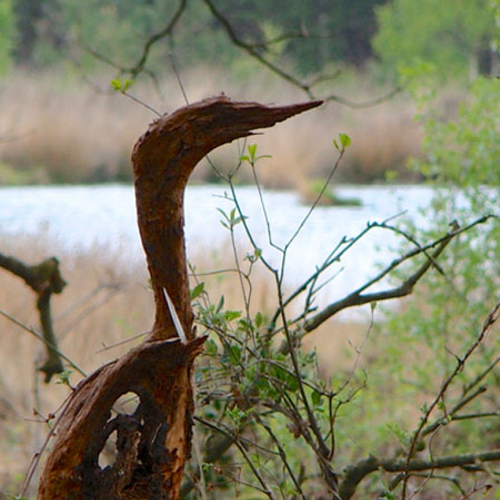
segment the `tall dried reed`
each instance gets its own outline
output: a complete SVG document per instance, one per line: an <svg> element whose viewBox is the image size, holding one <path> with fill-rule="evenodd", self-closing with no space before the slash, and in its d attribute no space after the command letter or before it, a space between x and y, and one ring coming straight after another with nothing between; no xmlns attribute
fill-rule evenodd
<svg viewBox="0 0 500 500"><path fill-rule="evenodd" d="M12 73L0 85L0 162L14 169L29 170L32 182L96 182L110 180L126 180L131 178L129 157L132 145L156 116L151 111L120 94L111 94L109 81L97 78L94 85L59 74L17 72ZM418 128L412 120L413 108L404 99L398 98L372 108L358 110L334 103L285 123L250 141L258 143L260 151L273 156L262 175L263 185L279 188L294 188L309 178L322 176L331 164L334 154L332 141L341 131L353 136L353 144L339 172L339 179L364 182L382 178L385 169L398 169L404 173L403 166L408 155L418 153L419 137ZM192 101L223 92L235 99L282 103L304 100L305 96L297 90L259 73L243 80L204 68L196 68L182 75L187 96ZM179 84L172 78L163 78L158 94L152 85L140 82L129 92L161 112L170 112L185 103ZM230 145L214 153L213 158L223 169L230 169L239 157L238 145ZM361 102L384 91L369 85L355 97ZM206 163L198 169L195 179L202 181L214 178L211 170ZM338 94L352 94L349 87L339 84Z"/></svg>

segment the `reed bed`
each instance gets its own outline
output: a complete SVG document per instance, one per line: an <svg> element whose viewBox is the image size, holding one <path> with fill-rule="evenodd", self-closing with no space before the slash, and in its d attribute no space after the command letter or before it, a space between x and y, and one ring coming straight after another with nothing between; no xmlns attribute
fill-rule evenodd
<svg viewBox="0 0 500 500"><path fill-rule="evenodd" d="M152 111L121 94L112 92L109 80L97 77L90 81L59 73L28 73L16 70L0 83L0 183L101 182L131 179L130 154L133 144L156 116ZM336 154L331 141L341 132L352 135L353 143L338 173L338 180L364 182L383 180L386 170L397 170L401 178L408 180L408 173L404 168L407 157L419 153L420 135L419 128L412 118L414 110L409 101L400 96L374 107L355 109L334 102L295 118L251 139L258 144L262 154L272 155L262 176L262 184L275 188L296 188L311 179L324 176L335 160ZM280 81L259 73L244 79L231 77L223 72L204 68L196 68L182 74L184 90L191 102L223 92L234 99L284 104L304 100L304 94ZM186 103L176 78L166 77L161 80L158 90L148 82L137 83L128 92L160 112L171 112ZM335 88L325 89L361 102L383 94L386 89L368 84L358 85L335 83ZM222 148L213 154L214 161L227 173L236 164L243 146L242 142ZM213 171L206 161L194 175L194 181L216 180ZM248 180L250 173L243 169L240 182Z"/></svg>

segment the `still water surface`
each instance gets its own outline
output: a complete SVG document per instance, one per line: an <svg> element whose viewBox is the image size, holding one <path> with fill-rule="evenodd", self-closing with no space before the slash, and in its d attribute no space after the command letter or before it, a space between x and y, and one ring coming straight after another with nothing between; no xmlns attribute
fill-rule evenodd
<svg viewBox="0 0 500 500"><path fill-rule="evenodd" d="M97 244L114 254L119 251L132 259L144 259L136 223L133 187L121 185L94 186L0 187L0 233L4 236L19 233L38 235L42 233L48 238L55 238L68 250L85 250ZM362 207L317 207L300 233L289 248L286 263L286 284L296 286L314 272L343 237L353 237L366 227L367 222L381 222L402 212L418 218L418 209L429 204L432 192L427 188L420 186L346 186L337 188L336 193L341 196L359 198L362 202ZM186 230L188 253L193 256L226 251L230 243L228 232L222 225L219 209L229 212L234 205L232 201L224 198L227 188L209 185L188 187L186 194ZM396 238L390 231L375 229L353 247L341 262L332 268L329 276L336 276L323 292L324 300L339 298L375 274L379 263L387 263L395 256ZM301 204L299 195L293 192L264 191L264 198L272 230L273 243L279 246L285 245L308 212L308 207ZM273 265L279 266L281 254L269 245L267 229L256 189L252 187L237 188L238 199L257 244ZM239 224L236 233L239 244L248 249L248 240Z"/></svg>

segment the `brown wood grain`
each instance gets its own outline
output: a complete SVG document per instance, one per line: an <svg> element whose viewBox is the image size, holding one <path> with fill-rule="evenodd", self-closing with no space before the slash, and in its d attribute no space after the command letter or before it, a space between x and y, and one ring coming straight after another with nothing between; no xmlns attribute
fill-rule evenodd
<svg viewBox="0 0 500 500"><path fill-rule="evenodd" d="M184 465L190 454L194 405L191 377L194 359L202 350L204 338L195 338L193 330L193 314L190 303L184 233L183 198L187 180L198 162L213 149L234 139L251 135L253 130L271 126L292 116L320 105L319 101L287 106L267 106L251 102L235 102L222 95L184 107L171 114L160 117L136 143L132 155L139 229L148 264L156 307L152 334L145 342L114 363L104 366L79 384L59 420L54 441L42 475L39 490L39 500L162 499L179 500ZM99 464L99 456L111 435L116 435L117 453L113 464L104 469ZM119 397L129 393L135 394L139 404L132 414L119 413L112 408ZM168 291L188 340L186 345L179 340L162 288Z"/></svg>

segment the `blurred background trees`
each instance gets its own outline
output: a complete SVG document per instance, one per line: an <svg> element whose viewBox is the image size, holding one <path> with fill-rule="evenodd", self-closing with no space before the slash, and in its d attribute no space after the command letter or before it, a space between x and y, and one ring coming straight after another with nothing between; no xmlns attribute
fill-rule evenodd
<svg viewBox="0 0 500 500"><path fill-rule="evenodd" d="M151 112L110 92L110 79L125 76L139 80L131 90L162 112L184 104L170 56L174 58L191 101L223 90L233 97L274 102L306 98L301 87L274 74L249 56L248 50L303 82L318 95L342 96L304 124L272 138L261 150L281 159L262 171L262 186L288 188L326 176L331 164L331 137L338 129L354 139L335 178L357 182L424 180L436 195L417 222L409 220L397 227L406 238L402 253L449 232L455 220L464 228L473 218L498 212L499 108L498 54L498 1L482 0L287 0L217 0L0 0L0 140L5 132L21 133L22 141L1 143L0 182L6 166L25 170L27 177L14 177L17 183L130 181L130 146L152 118ZM491 336L445 392L441 385L480 330L483 319L498 300L500 249L498 222L491 220L485 226L457 236L409 300L390 310L376 328L350 324L339 335L339 324L328 324L328 338L350 338L351 332L367 331L365 350L350 347L351 357L362 357L356 377L329 360L328 370L318 373L313 352L302 360L312 380L341 388L335 432L340 469L374 454L411 458L463 453L478 449L498 449L498 442L488 436L498 436L500 374L497 337ZM271 299L262 292L262 309L251 324L241 321L241 311L225 310L218 298L207 308L203 286L198 292L198 318L206 321L204 328L224 326L237 336L260 331ZM456 498L472 492L483 495L464 468L434 479L447 482L428 486L428 498ZM254 384L255 372L245 371L246 359L228 345L208 344L207 356L221 360L215 379L233 363L243 383ZM157 98L146 73L122 70L135 66L151 36L163 31L177 11L181 20L149 52L145 68L155 75L170 100ZM239 403L235 390L218 406L206 405L207 417L221 416L230 431L249 415L235 411ZM388 500L397 486L378 468L364 489L372 495L386 488ZM305 462L283 421L272 424L286 443L298 469ZM353 108L396 87L401 92L393 99L361 111ZM499 472L479 465L484 490L498 483ZM316 387L310 397L319 414L329 394ZM296 381L282 371L283 353L277 353L275 379ZM225 20L244 47L231 42ZM441 397L434 410L425 405L437 394ZM207 168L202 181L220 180ZM262 385L259 396L272 395L272 388ZM234 149L226 163L234 166ZM302 330L302 317L298 315L297 332ZM416 433L419 422L430 424ZM420 262L403 271L411 273ZM218 165L227 159L217 155ZM207 360L206 371L214 369Z"/></svg>
<svg viewBox="0 0 500 500"><path fill-rule="evenodd" d="M15 23L10 12L9 26L16 28L4 36L11 39L15 63L40 65L53 64L67 56L68 45L63 42L75 42L101 52L125 64L140 53L142 42L153 33L159 31L177 8L177 2L156 0L124 1L91 0L85 3L74 0L3 0L4 10L13 10ZM273 2L240 0L236 2L224 0L217 2L217 7L228 18L240 37L249 43L262 44L268 39L291 34L295 36L284 40L279 46L263 50L276 50L290 61L296 69L310 74L336 62L361 67L373 56L371 38L376 30L375 6L384 4L387 0L364 0L332 2L317 0L305 3L298 0ZM163 53L174 48L184 64L203 63L215 63L219 65L234 61L238 56L238 50L225 42L225 37L219 21L215 20L203 3L190 1L187 5L184 21L159 51ZM313 36L306 41L297 39L309 35Z"/></svg>
<svg viewBox="0 0 500 500"><path fill-rule="evenodd" d="M464 74L489 73L495 64L496 46L492 43L495 27L490 1L484 0L452 1L372 0L336 1L314 0L306 3L299 0L268 2L261 0L221 0L216 3L217 9L225 15L241 39L263 51L286 59L293 69L303 74L309 74L334 66L361 68L378 61L393 72L402 64L407 65L418 59L433 62L449 79ZM148 0L90 0L86 3L75 0L1 0L0 7L2 62L9 52L15 64L45 66L60 63L69 55L75 56L76 47L85 52L90 48L124 65L137 58L146 39L161 29L179 5L176 1ZM223 28L202 1L189 1L183 21L164 44L156 50L151 63L160 68L165 54L173 49L186 66L198 63L222 65L233 64L241 55L237 48L227 43ZM265 46L266 41L282 37L282 42ZM82 56L86 64L91 66L96 59Z"/></svg>
<svg viewBox="0 0 500 500"><path fill-rule="evenodd" d="M3 115L0 119L0 137L8 131L18 135L30 130L54 130L40 123L45 121L56 124L50 112L72 122L79 119L69 115L80 107L97 121L104 122L108 119L99 115L103 104L95 105L90 94L99 88L101 94L112 91L109 82L118 75L151 85L150 75L156 78L156 90L162 87L164 94L160 97L150 88L133 89L137 96L148 95L148 102L162 110L179 106L183 101L166 102L180 93L172 63L173 59L192 100L225 91L250 100L261 94L266 101L301 99L305 93L356 107L374 102L396 88L419 85L424 69L429 78L440 80L442 103L451 114L469 84L480 74L495 75L498 68L495 15L491 1L412 0L326 0L274 2L239 0L137 0L0 0L0 70L5 87L0 99ZM405 168L407 158L420 155L421 128L412 121L414 107L406 94L379 106L351 112L344 106L335 107L335 122L359 145L346 156L340 178L350 182L370 182L396 178L409 182L423 177ZM22 144L5 144L0 152L0 161L11 171L14 167L33 182L117 181L130 180L128 145L142 127L129 130L147 115L137 107L136 117L116 129L116 137L103 148L102 139L87 136L87 144L77 148L82 157L66 146L68 132L72 124L65 124L54 139L30 137ZM276 187L297 187L324 175L329 152L306 150L297 161L303 174L294 175L294 181L283 185L284 176L262 180L265 185ZM150 46L145 62L147 71L134 67L143 55L144 47L165 29L178 12L179 18L168 34ZM20 112L10 97L23 85L34 104ZM115 113L110 106L123 107L110 99L106 102L108 118ZM258 62L261 57L280 71L272 71ZM202 180L211 179L206 169L199 169ZM5 179L19 179L9 172ZM76 166L70 168L69 162L76 160ZM399 130L397 139L390 133ZM57 87L57 100L52 98Z"/></svg>

